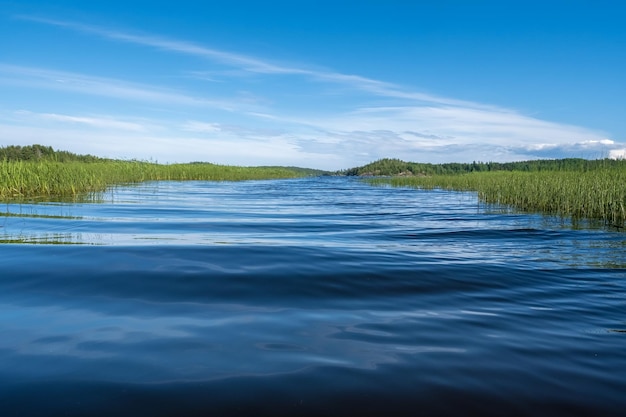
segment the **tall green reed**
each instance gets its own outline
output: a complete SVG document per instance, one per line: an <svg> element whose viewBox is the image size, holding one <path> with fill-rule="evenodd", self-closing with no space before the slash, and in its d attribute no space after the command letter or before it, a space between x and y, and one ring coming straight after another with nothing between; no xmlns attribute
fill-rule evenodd
<svg viewBox="0 0 626 417"><path fill-rule="evenodd" d="M624 227L626 220L626 170L622 167L608 167L589 171L551 171L529 172L479 172L460 175L447 175L423 177L374 178L367 181L374 184L389 184L393 186L405 186L426 189L437 188L464 191L476 191L480 200L490 204L510 205L521 210L547 213L575 219L598 219L618 227Z"/></svg>
<svg viewBox="0 0 626 417"><path fill-rule="evenodd" d="M113 185L155 180L198 180L231 181L303 177L304 172L293 169L278 167L248 167L226 166L204 163L162 165L153 163L132 161L70 162L41 161L37 162L23 161L5 161L0 161L0 199L15 199L54 196L72 196L92 192L100 192Z"/></svg>

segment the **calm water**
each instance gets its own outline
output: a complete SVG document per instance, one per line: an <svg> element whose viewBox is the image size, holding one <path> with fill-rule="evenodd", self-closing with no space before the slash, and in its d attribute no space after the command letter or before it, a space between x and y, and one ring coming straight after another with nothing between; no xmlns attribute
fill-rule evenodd
<svg viewBox="0 0 626 417"><path fill-rule="evenodd" d="M599 228L574 228L556 219L480 206L474 194L371 187L351 178L323 178L235 183L162 182L115 189L92 203L2 204L0 218L0 410L2 416L65 415L69 416L306 415L617 415L626 413L626 233Z"/></svg>

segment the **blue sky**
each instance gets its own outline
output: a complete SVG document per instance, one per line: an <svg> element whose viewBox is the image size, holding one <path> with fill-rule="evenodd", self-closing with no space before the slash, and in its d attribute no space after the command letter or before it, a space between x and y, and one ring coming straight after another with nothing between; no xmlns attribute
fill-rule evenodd
<svg viewBox="0 0 626 417"><path fill-rule="evenodd" d="M349 168L387 157L422 162L506 161L542 158L581 157L585 158L626 157L626 1L529 0L355 1L122 1L0 1L0 146L38 143L73 152L120 158L152 159L161 162L203 161L239 165L291 165L327 169Z"/></svg>

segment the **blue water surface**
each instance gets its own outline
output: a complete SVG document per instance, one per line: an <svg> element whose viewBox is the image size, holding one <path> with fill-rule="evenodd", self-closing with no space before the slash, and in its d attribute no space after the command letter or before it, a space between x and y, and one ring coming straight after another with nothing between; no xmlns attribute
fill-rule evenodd
<svg viewBox="0 0 626 417"><path fill-rule="evenodd" d="M626 233L597 225L573 226L566 220L480 204L473 193L377 187L343 176L286 180L237 182L155 182L115 188L84 202L4 203L0 209L0 408L2 416L92 416L325 415L624 415L626 402Z"/></svg>

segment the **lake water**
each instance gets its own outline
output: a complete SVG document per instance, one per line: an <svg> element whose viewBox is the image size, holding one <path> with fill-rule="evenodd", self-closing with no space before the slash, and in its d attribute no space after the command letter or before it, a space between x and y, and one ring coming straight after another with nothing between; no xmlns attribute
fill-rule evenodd
<svg viewBox="0 0 626 417"><path fill-rule="evenodd" d="M314 178L250 182L156 182L113 189L93 201L74 203L2 204L0 214L0 415L4 416L86 416L375 415L617 415L626 413L626 233L599 227L574 227L559 219L483 206L472 193L373 187L352 178Z"/></svg>

